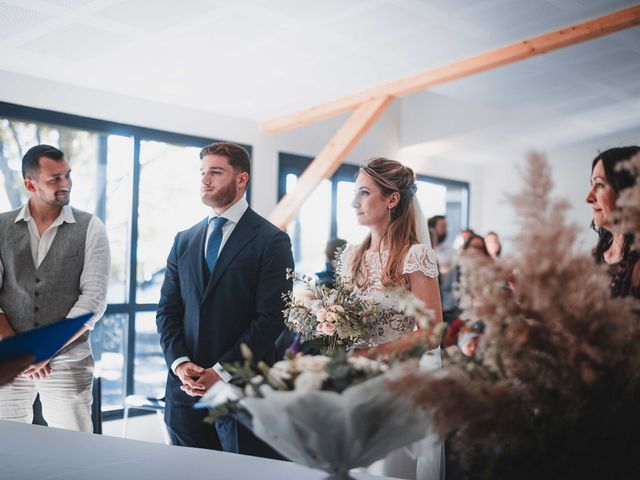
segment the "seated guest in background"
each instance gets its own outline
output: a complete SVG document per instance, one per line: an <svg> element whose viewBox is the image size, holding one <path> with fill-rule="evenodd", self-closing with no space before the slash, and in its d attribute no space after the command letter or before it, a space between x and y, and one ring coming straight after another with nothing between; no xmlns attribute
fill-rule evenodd
<svg viewBox="0 0 640 480"><path fill-rule="evenodd" d="M458 253L460 253L469 237L477 234L471 229L467 229L460 231L454 240L453 245L454 250Z"/></svg>
<svg viewBox="0 0 640 480"><path fill-rule="evenodd" d="M459 336L462 329L466 326L466 322L458 315L451 323L447 330L442 342L442 347L447 348L457 344Z"/></svg>
<svg viewBox="0 0 640 480"><path fill-rule="evenodd" d="M109 244L103 223L93 215L70 207L71 169L62 151L48 145L38 145L28 150L22 161L22 175L30 197L23 207L0 215L0 338L60 321L66 317L76 317L90 312L94 315L86 324L53 358L31 366L9 384L0 388L0 419L31 423L33 416L33 403L39 392L44 418L51 427L91 432L93 428L91 419L92 387L94 363L89 342L89 330L105 311L110 262Z"/></svg>
<svg viewBox="0 0 640 480"><path fill-rule="evenodd" d="M431 238L435 237L435 241L432 245L436 253L439 271L440 275L449 271L453 268L455 261L456 253L450 242L446 242L447 236L448 225L445 217L441 215L436 215L428 219L428 227Z"/></svg>
<svg viewBox="0 0 640 480"><path fill-rule="evenodd" d="M487 257L490 257L486 247L484 239L478 235L472 234L464 243L461 255L463 256L472 255L483 255ZM460 331L465 327L466 323L459 315L463 312L458 308L458 304L456 302L456 318L452 321L443 341L443 346L448 347L457 344ZM455 279L456 285L452 288L457 289L457 284L459 283L461 274L462 265L457 265L455 269Z"/></svg>
<svg viewBox="0 0 640 480"><path fill-rule="evenodd" d="M486 245L484 238L472 232L466 239L461 249L460 257L464 257L470 255L483 255L490 258L492 258L488 251ZM461 273L461 265L458 263L455 268L455 280L454 291L457 287L458 282L459 284Z"/></svg>
<svg viewBox="0 0 640 480"><path fill-rule="evenodd" d="M474 357L477 350L479 339L484 330L484 326L483 322L479 321L471 325L465 325L460 331L457 340L457 345L463 355L467 357Z"/></svg>
<svg viewBox="0 0 640 480"><path fill-rule="evenodd" d="M492 232L487 233L484 238L487 249L489 253L494 259L500 257L502 248L497 232L490 231Z"/></svg>
<svg viewBox="0 0 640 480"><path fill-rule="evenodd" d="M283 294L291 289L291 281L286 278L286 269L294 267L289 236L248 207L245 195L250 176L250 158L245 149L232 143L221 142L205 146L200 153L200 181L201 201L211 208L209 216L190 228L177 234L169 255L156 318L163 353L169 370L167 379L165 419L173 444L275 458L282 458L231 416L224 416L216 420L215 427L205 423L206 410L197 410L192 407L216 382L228 380L230 375L221 366L227 362L242 361L241 344L247 344L256 360L271 364L276 360L274 342L284 328L282 312L284 305Z"/></svg>
<svg viewBox="0 0 640 480"><path fill-rule="evenodd" d="M435 237L435 241L433 245L436 255L440 275L439 280L440 293L443 312L443 320L449 325L458 316L457 307L457 300L454 295L453 288L456 278L455 267L456 257L456 253L450 242L446 242L448 228L446 217L442 215L436 215L428 219L428 226L430 234Z"/></svg>
<svg viewBox="0 0 640 480"><path fill-rule="evenodd" d="M481 254L488 257L492 257L489 252L484 238L472 232L466 239L463 245L462 254Z"/></svg>
<svg viewBox="0 0 640 480"><path fill-rule="evenodd" d="M435 247L444 243L446 239L448 227L446 217L442 215L434 215L428 219L428 227L430 231L434 232L435 236L435 241L432 246Z"/></svg>
<svg viewBox="0 0 640 480"><path fill-rule="evenodd" d="M325 270L316 273L317 278L319 283L329 288L335 288L335 282L337 254L347 243L344 239L336 238L329 241L326 246L325 251L326 260L325 261Z"/></svg>
<svg viewBox="0 0 640 480"><path fill-rule="evenodd" d="M640 300L640 255L638 251L631 248L635 236L631 233L624 234L617 228L613 217L616 209L616 202L619 192L624 189L634 186L634 179L630 173L616 168L618 164L640 153L640 147L634 146L609 149L599 154L592 162L591 187L585 201L592 206L593 214L592 228L598 233L598 242L593 252L597 262L606 264L611 278L611 293L613 297L621 297L632 296Z"/></svg>

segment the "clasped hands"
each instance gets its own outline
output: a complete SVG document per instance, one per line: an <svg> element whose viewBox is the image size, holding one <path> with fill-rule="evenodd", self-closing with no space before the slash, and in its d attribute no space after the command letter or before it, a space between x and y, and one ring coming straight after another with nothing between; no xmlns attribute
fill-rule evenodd
<svg viewBox="0 0 640 480"><path fill-rule="evenodd" d="M192 362L186 361L179 364L176 368L176 373L182 384L180 389L189 395L194 397L205 395L210 388L218 381L222 378L211 368L204 368Z"/></svg>

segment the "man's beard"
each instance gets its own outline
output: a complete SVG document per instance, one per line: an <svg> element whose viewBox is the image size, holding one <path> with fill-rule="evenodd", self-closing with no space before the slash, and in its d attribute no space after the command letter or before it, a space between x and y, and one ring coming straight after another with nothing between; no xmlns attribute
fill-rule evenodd
<svg viewBox="0 0 640 480"><path fill-rule="evenodd" d="M223 207L231 204L232 201L236 198L237 194L237 187L234 181L230 181L229 184L223 187L217 192L207 199L207 204L214 207Z"/></svg>
<svg viewBox="0 0 640 480"><path fill-rule="evenodd" d="M440 235L437 234L437 240L438 244L443 244L447 237L447 233L445 232L444 234Z"/></svg>
<svg viewBox="0 0 640 480"><path fill-rule="evenodd" d="M70 202L70 191L66 193L68 194L62 200L58 200L56 195L55 194L53 199L48 199L45 194L44 194L40 190L39 195L41 200L45 203L52 206L65 206L69 204Z"/></svg>

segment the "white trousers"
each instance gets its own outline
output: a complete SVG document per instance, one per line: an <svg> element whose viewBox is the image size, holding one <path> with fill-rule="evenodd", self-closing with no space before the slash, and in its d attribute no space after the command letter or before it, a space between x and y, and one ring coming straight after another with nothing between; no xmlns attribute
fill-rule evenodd
<svg viewBox="0 0 640 480"><path fill-rule="evenodd" d="M0 388L0 419L25 423L31 423L33 419L33 404L38 392L42 406L43 417L51 427L87 432L92 432L93 428L91 418L92 386L94 363L89 346L81 344L53 358L50 364L52 371L45 379L33 380L19 375L13 382Z"/></svg>

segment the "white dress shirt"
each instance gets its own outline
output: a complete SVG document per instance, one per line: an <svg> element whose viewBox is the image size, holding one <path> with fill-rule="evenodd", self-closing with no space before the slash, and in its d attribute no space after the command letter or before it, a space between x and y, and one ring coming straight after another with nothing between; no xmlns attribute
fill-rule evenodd
<svg viewBox="0 0 640 480"><path fill-rule="evenodd" d="M219 251L221 253L227 241L237 224L248 208L249 206L244 196L240 200L224 211L219 213L214 211L208 216L208 227L204 244L203 256L206 261L206 251L209 238L213 230L213 219L220 216L227 219L226 223L222 226L222 239ZM212 367L224 382L228 382L232 377L218 362ZM189 356L184 356L176 359L171 366L173 373L177 375L176 370L177 366L184 362L191 361Z"/></svg>
<svg viewBox="0 0 640 480"><path fill-rule="evenodd" d="M85 324L89 329L93 329L96 321L100 319L106 309L106 297L110 268L110 249L105 226L97 217L93 216L89 223L86 234L84 264L80 279L80 296L67 315L68 319L92 312L93 316ZM28 226L30 244L33 261L36 268L38 268L46 256L58 231L58 227L64 223L76 223L71 207L67 205L62 207L60 214L40 237L36 223L31 215L28 202L23 206L14 223L25 221ZM2 282L4 267L0 259L0 290L2 287ZM0 314L4 312L0 308Z"/></svg>
<svg viewBox="0 0 640 480"><path fill-rule="evenodd" d="M248 208L248 204L244 196L240 200L221 213L212 212L208 217L208 227L204 245L203 256L206 260L206 252L209 239L213 231L214 223L212 220L220 216L227 219L226 223L222 226L222 239L219 250L221 253L229 237L235 228L240 219Z"/></svg>

